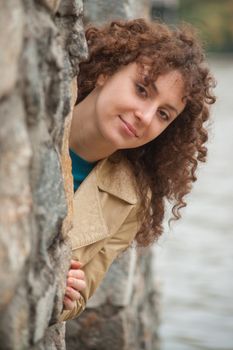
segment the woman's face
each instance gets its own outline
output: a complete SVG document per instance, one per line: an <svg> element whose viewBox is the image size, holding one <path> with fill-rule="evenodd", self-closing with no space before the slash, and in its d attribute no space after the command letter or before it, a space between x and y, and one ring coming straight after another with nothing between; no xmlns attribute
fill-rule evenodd
<svg viewBox="0 0 233 350"><path fill-rule="evenodd" d="M95 105L95 124L100 134L115 150L138 147L149 142L161 134L182 111L185 106L184 97L184 85L182 77L179 72L174 70L158 77L154 83L147 86L144 83L143 74L139 75L138 67L136 63L132 63L120 69L120 70L110 77L99 76L95 92L96 96Z"/></svg>

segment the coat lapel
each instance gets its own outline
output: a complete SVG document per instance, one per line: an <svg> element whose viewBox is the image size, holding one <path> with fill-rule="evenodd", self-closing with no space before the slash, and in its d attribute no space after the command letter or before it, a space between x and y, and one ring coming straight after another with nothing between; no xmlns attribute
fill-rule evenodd
<svg viewBox="0 0 233 350"><path fill-rule="evenodd" d="M137 196L134 184L134 178L131 170L126 160L122 159L119 163L115 163L107 159L106 159L101 162L97 171L97 183L99 188L104 191L112 195L121 199L130 204L137 204Z"/></svg>
<svg viewBox="0 0 233 350"><path fill-rule="evenodd" d="M107 159L99 162L74 194L73 207L74 205L73 226L70 235L73 249L87 245L106 238L112 233L110 228L107 226L102 207L100 192L103 191L117 198L118 206L120 198L124 203L124 209L131 206L137 202L137 197L133 182L133 178L128 166L122 161L116 164L111 162ZM126 214L118 213L116 208L117 222L119 226L128 214L129 210L124 210Z"/></svg>

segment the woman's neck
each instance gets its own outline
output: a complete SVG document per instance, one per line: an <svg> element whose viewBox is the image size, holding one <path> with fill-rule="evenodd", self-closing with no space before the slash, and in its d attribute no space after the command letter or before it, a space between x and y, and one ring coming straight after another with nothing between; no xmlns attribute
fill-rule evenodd
<svg viewBox="0 0 233 350"><path fill-rule="evenodd" d="M94 108L95 104L95 93L93 90L84 100L74 107L72 120L69 141L69 147L82 158L90 162L94 162L107 157L117 150L110 146L102 136L96 126L95 119L95 112Z"/></svg>

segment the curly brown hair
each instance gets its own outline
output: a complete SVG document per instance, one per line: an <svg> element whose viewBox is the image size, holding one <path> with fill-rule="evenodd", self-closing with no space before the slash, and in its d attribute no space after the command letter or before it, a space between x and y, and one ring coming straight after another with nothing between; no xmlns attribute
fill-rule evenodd
<svg viewBox="0 0 233 350"><path fill-rule="evenodd" d="M196 170L199 162L206 162L207 149L204 145L208 138L207 131L203 124L209 119L209 105L215 103L215 98L212 92L215 82L208 69L202 47L193 28L188 25L183 25L178 28L171 28L164 24L156 22L148 22L143 19L136 19L128 21L115 21L100 28L90 26L86 31L86 37L89 50L89 60L80 64L80 73L78 79L79 89L77 103L83 100L94 88L99 75L103 74L108 76L112 75L124 65L135 62L141 67L145 65L149 67L148 84L152 83L158 76L172 70L178 70L182 75L184 82L187 102L183 111L167 128L163 133L152 141L140 147L133 149L128 149L120 151L129 161L135 175L138 193L141 199L139 215L141 226L136 236L137 244L145 247L159 237L162 232L162 222L164 217L166 200L173 203L173 220L181 217L179 210L186 205L184 196L191 191L192 184L196 179Z"/></svg>

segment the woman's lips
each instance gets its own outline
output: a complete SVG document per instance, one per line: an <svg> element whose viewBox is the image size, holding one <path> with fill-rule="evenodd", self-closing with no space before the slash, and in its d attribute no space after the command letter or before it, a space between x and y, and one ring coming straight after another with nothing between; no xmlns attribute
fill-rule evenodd
<svg viewBox="0 0 233 350"><path fill-rule="evenodd" d="M119 115L119 117L124 124L128 131L128 132L131 136L138 137L136 130L131 124L126 121Z"/></svg>

